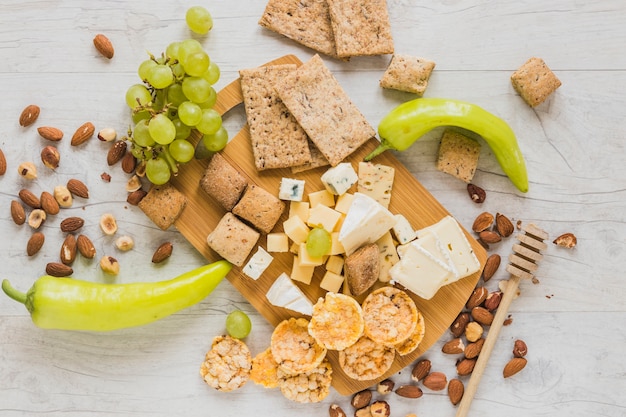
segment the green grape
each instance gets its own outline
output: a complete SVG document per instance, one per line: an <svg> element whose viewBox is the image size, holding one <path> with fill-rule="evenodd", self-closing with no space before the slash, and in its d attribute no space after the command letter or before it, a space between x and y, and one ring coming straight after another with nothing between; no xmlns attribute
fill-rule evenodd
<svg viewBox="0 0 626 417"><path fill-rule="evenodd" d="M176 107L180 105L182 102L187 101L187 97L183 94L182 85L179 83L174 83L168 87L167 92L167 100L171 105Z"/></svg>
<svg viewBox="0 0 626 417"><path fill-rule="evenodd" d="M134 143L131 148L131 152L134 157L141 161L143 160L147 160L152 159L154 155L154 151L150 148L145 148L138 146Z"/></svg>
<svg viewBox="0 0 626 417"><path fill-rule="evenodd" d="M319 227L314 227L308 234L306 241L306 249L308 254L312 257L320 257L326 255L330 253L332 241L331 236L329 232L323 228Z"/></svg>
<svg viewBox="0 0 626 417"><path fill-rule="evenodd" d="M208 151L214 152L218 152L222 150L227 145L228 141L228 133L222 125L215 134L209 135L203 135L203 141L205 146Z"/></svg>
<svg viewBox="0 0 626 417"><path fill-rule="evenodd" d="M185 70L182 64L178 63L171 66L171 69L175 79L178 80L182 80L185 76L186 75Z"/></svg>
<svg viewBox="0 0 626 417"><path fill-rule="evenodd" d="M179 45L178 51L178 61L184 65L186 61L186 57L196 52L203 51L202 45L196 40L191 38L182 41Z"/></svg>
<svg viewBox="0 0 626 417"><path fill-rule="evenodd" d="M176 161L181 163L185 163L189 161L193 158L194 154L194 147L191 143L186 140L182 139L178 139L173 141L169 146L169 153Z"/></svg>
<svg viewBox="0 0 626 417"><path fill-rule="evenodd" d="M173 124L174 124L176 129L176 133L175 140L182 139L186 139L190 136L192 128L183 123L179 118L174 118L172 119L171 119Z"/></svg>
<svg viewBox="0 0 626 417"><path fill-rule="evenodd" d="M146 147L154 145L155 143L154 139L150 136L149 129L149 125L148 120L145 119L138 122L135 126L133 132L133 142L142 147Z"/></svg>
<svg viewBox="0 0 626 417"><path fill-rule="evenodd" d="M183 65L185 72L191 76L195 76L198 77L203 75L208 70L210 63L210 59L207 53L203 51L198 51L192 53L187 56Z"/></svg>
<svg viewBox="0 0 626 417"><path fill-rule="evenodd" d="M189 27L193 32L204 35L208 33L212 29L213 25L213 21L211 15L207 9L201 6L193 6L187 10L186 15L186 22Z"/></svg>
<svg viewBox="0 0 626 417"><path fill-rule="evenodd" d="M148 128L150 135L156 143L163 145L167 145L173 141L176 135L176 129L172 121L165 114L161 113L156 115L149 121Z"/></svg>
<svg viewBox="0 0 626 417"><path fill-rule="evenodd" d="M213 87L211 87L210 90L210 94L209 99L204 102L197 104L203 109L208 109L214 107L215 104L217 100L217 93Z"/></svg>
<svg viewBox="0 0 626 417"><path fill-rule="evenodd" d="M160 64L155 66L151 68L147 75L147 80L150 85L157 89L163 89L171 85L174 80L174 76L172 70L169 66L164 64Z"/></svg>
<svg viewBox="0 0 626 417"><path fill-rule="evenodd" d="M180 42L171 42L166 48L165 53L167 57L174 60L178 60L178 53L180 45Z"/></svg>
<svg viewBox="0 0 626 417"><path fill-rule="evenodd" d="M208 81L211 85L216 84L220 77L220 70L219 66L212 61L211 60L209 66L207 70L202 76L204 79Z"/></svg>
<svg viewBox="0 0 626 417"><path fill-rule="evenodd" d="M162 147L159 156L163 158L167 163L169 167L172 174L176 175L178 172L178 165L176 161L172 156L169 151L169 147L165 146L167 147Z"/></svg>
<svg viewBox="0 0 626 417"><path fill-rule="evenodd" d="M216 110L212 109L202 109L201 119L195 126L197 130L206 135L212 135L216 133L222 124L222 117Z"/></svg>
<svg viewBox="0 0 626 417"><path fill-rule="evenodd" d="M163 158L159 157L151 159L146 162L146 176L150 182L156 185L162 185L168 182L171 176L170 168L167 162Z"/></svg>
<svg viewBox="0 0 626 417"><path fill-rule="evenodd" d="M142 120L147 120L151 118L152 116L148 110L142 110L137 112L133 112L132 116L132 120L134 123L138 123Z"/></svg>
<svg viewBox="0 0 626 417"><path fill-rule="evenodd" d="M135 84L128 88L126 93L125 98L127 105L132 109L134 109L140 105L144 106L151 102L152 99L150 91L142 84Z"/></svg>
<svg viewBox="0 0 626 417"><path fill-rule="evenodd" d="M179 105L178 110L178 116L182 122L188 126L195 126L201 121L203 112L199 105L190 101L185 101Z"/></svg>
<svg viewBox="0 0 626 417"><path fill-rule="evenodd" d="M211 92L211 85L204 79L200 77L187 77L182 81L182 86L183 92L188 99L196 103L201 103L206 101L210 98Z"/></svg>
<svg viewBox="0 0 626 417"><path fill-rule="evenodd" d="M146 81L148 77L148 75L151 69L158 65L155 61L151 59L147 59L140 64L138 68L138 74L140 78L142 81Z"/></svg>
<svg viewBox="0 0 626 417"><path fill-rule="evenodd" d="M251 321L247 314L240 310L235 310L228 314L226 321L226 331L230 336L235 338L242 339L248 336L251 330L252 326Z"/></svg>

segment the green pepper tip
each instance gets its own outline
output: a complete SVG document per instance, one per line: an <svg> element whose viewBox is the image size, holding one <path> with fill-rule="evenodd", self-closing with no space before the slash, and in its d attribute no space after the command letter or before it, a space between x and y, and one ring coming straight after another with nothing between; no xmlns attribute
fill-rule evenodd
<svg viewBox="0 0 626 417"><path fill-rule="evenodd" d="M27 294L16 289L11 285L8 279L4 279L2 282L2 289L6 295L14 300L19 302L26 305L27 298Z"/></svg>

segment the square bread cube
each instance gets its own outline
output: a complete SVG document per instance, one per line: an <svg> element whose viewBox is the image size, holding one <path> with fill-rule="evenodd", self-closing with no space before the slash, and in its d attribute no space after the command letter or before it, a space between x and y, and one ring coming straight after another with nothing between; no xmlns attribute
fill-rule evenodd
<svg viewBox="0 0 626 417"><path fill-rule="evenodd" d="M138 206L161 230L167 230L178 218L187 204L187 197L169 183L168 184L157 186L153 186L144 198L139 202Z"/></svg>
<svg viewBox="0 0 626 417"><path fill-rule="evenodd" d="M511 76L511 81L514 88L517 92L529 106L534 107L545 101L557 88L561 86L561 82L545 63L541 58L532 57L516 71Z"/></svg>
<svg viewBox="0 0 626 417"><path fill-rule="evenodd" d="M437 169L454 176L467 183L471 181L474 176L480 154L480 144L476 141L459 133L450 130L446 130L443 135L441 140L438 154Z"/></svg>
<svg viewBox="0 0 626 417"><path fill-rule="evenodd" d="M215 153L211 159L200 182L200 186L204 191L215 199L225 210L230 211L238 202L248 183L247 179L223 157L220 153Z"/></svg>
<svg viewBox="0 0 626 417"><path fill-rule="evenodd" d="M435 62L424 58L406 55L394 54L389 65L379 83L381 88L393 89L416 94L421 97L424 93L428 85L428 81L435 66Z"/></svg>
<svg viewBox="0 0 626 417"><path fill-rule="evenodd" d="M227 212L218 223L214 230L207 236L207 245L225 259L237 266L242 266L259 239L260 235L257 231L240 220L230 212Z"/></svg>
<svg viewBox="0 0 626 417"><path fill-rule="evenodd" d="M265 233L270 233L276 223L282 214L285 207L285 203L275 196L261 187L254 185L249 185L246 189L242 197L232 210L232 213L247 221L259 230Z"/></svg>

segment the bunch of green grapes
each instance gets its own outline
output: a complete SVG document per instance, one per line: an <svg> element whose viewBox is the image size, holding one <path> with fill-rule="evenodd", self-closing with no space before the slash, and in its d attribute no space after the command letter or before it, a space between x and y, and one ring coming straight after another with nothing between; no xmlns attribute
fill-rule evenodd
<svg viewBox="0 0 626 417"><path fill-rule="evenodd" d="M200 43L194 39L187 39L182 41L170 43L160 57L150 56L139 65L138 74L142 82L133 85L127 90L125 99L132 112L132 118L134 125L130 130L131 151L141 164L145 164L145 173L149 181L158 185L167 183L178 171L179 165L190 161L194 156L195 146L188 140L193 130L200 132L204 148L209 151L216 152L224 148L228 140L228 133L222 125L221 115L213 109L218 95L213 86L220 78L220 69L211 59Z"/></svg>

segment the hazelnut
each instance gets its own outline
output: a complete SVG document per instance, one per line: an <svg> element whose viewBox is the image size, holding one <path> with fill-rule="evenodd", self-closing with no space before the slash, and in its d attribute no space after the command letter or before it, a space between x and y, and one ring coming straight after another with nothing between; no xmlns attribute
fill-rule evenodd
<svg viewBox="0 0 626 417"><path fill-rule="evenodd" d="M103 256L100 260L100 266L103 272L112 275L118 275L120 270L120 266L118 260L111 256Z"/></svg>
<svg viewBox="0 0 626 417"><path fill-rule="evenodd" d="M468 323L465 329L465 333L466 339L470 342L475 342L481 338L483 334L484 330L483 328L479 323L475 322L471 322L469 323Z"/></svg>
<svg viewBox="0 0 626 417"><path fill-rule="evenodd" d="M392 392L395 385L393 381L389 379L385 379L385 380L379 382L377 386L377 392L382 395L384 395L388 394Z"/></svg>
<svg viewBox="0 0 626 417"><path fill-rule="evenodd" d="M101 216L100 225L101 229L105 234L110 236L115 234L118 228L116 220L113 215L109 213L106 213Z"/></svg>
<svg viewBox="0 0 626 417"><path fill-rule="evenodd" d="M513 353L514 357L520 358L526 356L528 350L525 342L521 340L516 340L514 343Z"/></svg>
<svg viewBox="0 0 626 417"><path fill-rule="evenodd" d="M37 170L35 165L31 162L22 162L18 167L18 172L20 176L28 180L32 180L37 178Z"/></svg>
<svg viewBox="0 0 626 417"><path fill-rule="evenodd" d="M131 250L134 246L134 241L132 237L125 235L116 239L115 244L118 250L123 251L127 251Z"/></svg>
<svg viewBox="0 0 626 417"><path fill-rule="evenodd" d="M60 185L53 188L53 195L60 207L64 208L68 208L72 206L73 202L73 198L71 193L67 187L63 185Z"/></svg>
<svg viewBox="0 0 626 417"><path fill-rule="evenodd" d="M117 133L115 129L113 128L104 128L99 131L97 136L100 141L110 142L116 139L117 137Z"/></svg>
<svg viewBox="0 0 626 417"><path fill-rule="evenodd" d="M44 210L40 209L34 209L29 215L28 219L28 223L33 229L37 229L45 222L46 218L46 213Z"/></svg>

